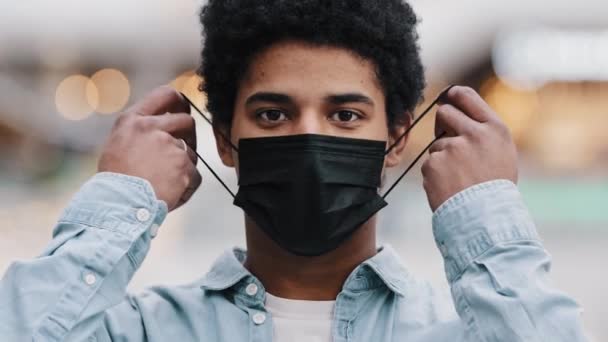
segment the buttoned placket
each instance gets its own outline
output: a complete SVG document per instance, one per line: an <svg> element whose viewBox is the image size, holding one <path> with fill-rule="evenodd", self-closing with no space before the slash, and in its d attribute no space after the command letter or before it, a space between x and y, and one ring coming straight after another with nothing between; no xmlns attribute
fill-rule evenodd
<svg viewBox="0 0 608 342"><path fill-rule="evenodd" d="M261 283L255 277L251 276L246 278L239 284L235 285L235 288L238 294L240 304L247 313L249 317L250 333L250 342L271 342L273 337L273 328L270 314L265 307L265 291Z"/></svg>
<svg viewBox="0 0 608 342"><path fill-rule="evenodd" d="M354 321L356 317L358 309L357 308L357 294L345 288L337 297L334 312L334 321L332 335L334 339L333 342L345 342L352 341L353 339L352 333Z"/></svg>
<svg viewBox="0 0 608 342"><path fill-rule="evenodd" d="M354 335L356 320L365 303L370 295L373 295L374 291L392 291L368 266L360 267L346 280L343 291L337 296L334 312L334 323L333 334L334 342L349 342L357 339Z"/></svg>

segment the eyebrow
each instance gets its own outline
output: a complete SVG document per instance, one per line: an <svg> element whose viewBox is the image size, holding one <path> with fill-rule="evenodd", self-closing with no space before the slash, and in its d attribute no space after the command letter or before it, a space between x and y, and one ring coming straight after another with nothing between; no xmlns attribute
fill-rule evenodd
<svg viewBox="0 0 608 342"><path fill-rule="evenodd" d="M245 105L249 105L256 102L268 102L282 104L290 104L294 102L288 95L279 93L267 92L258 92L247 98Z"/></svg>
<svg viewBox="0 0 608 342"><path fill-rule="evenodd" d="M374 106L374 101L369 97L365 95L358 93L346 93L344 94L336 94L328 95L325 99L326 102L336 105L340 105L350 103L364 103L369 105Z"/></svg>
<svg viewBox="0 0 608 342"><path fill-rule="evenodd" d="M374 106L374 101L369 97L360 93L345 93L343 94L334 94L328 95L324 98L325 102L335 105L340 105L350 103L362 103ZM268 102L280 104L291 104L294 102L292 98L286 94L270 92L257 92L247 98L245 105L250 105L256 102Z"/></svg>

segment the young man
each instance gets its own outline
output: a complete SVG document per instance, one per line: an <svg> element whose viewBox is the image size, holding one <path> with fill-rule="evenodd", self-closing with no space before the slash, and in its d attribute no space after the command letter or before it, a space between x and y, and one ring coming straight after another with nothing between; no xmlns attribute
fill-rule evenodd
<svg viewBox="0 0 608 342"><path fill-rule="evenodd" d="M183 205L202 182L196 166L194 125L186 99L167 87L159 88L122 115L114 127L99 164L99 172L76 195L56 227L51 244L37 260L13 263L0 284L0 335L3 341L333 341L552 341L584 341L576 302L551 287L548 277L550 263L516 187L517 159L514 145L505 126L477 94L469 88L453 87L444 95L437 116L437 140L423 166L424 185L433 214L433 229L452 291L453 301L439 299L427 284L417 280L402 267L392 249L376 247L376 213L386 204L378 194L384 169L398 165L407 143L400 138L411 124L410 116L422 93L424 82L417 44L416 18L410 7L400 0L366 1L211 0L201 13L205 38L201 70L212 113L218 151L224 163L238 171L240 188L234 203L244 209L248 252L233 249L221 256L206 276L191 285L172 288L157 287L137 296L127 296L125 287L144 259L167 212Z"/></svg>

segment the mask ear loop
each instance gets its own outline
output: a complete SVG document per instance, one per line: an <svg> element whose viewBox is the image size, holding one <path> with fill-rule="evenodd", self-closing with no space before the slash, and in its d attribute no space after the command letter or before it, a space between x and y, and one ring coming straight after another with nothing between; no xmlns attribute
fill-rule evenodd
<svg viewBox="0 0 608 342"><path fill-rule="evenodd" d="M186 95L180 92L181 96L188 102L190 106L194 108L203 118L207 123L213 127L212 121L205 115L202 112ZM218 130L217 131L217 132L237 153L238 149L231 141L222 131Z"/></svg>
<svg viewBox="0 0 608 342"><path fill-rule="evenodd" d="M437 103L443 99L450 89L456 85L450 85L441 92L437 97L418 117L412 124L393 144L386 152L386 156L398 145L400 141L406 137L410 132L430 111ZM407 174L411 170L430 148L435 142L444 137L446 133L442 132L429 144L426 147L414 160L398 178L392 185L385 193L382 197L384 200L389 195Z"/></svg>
<svg viewBox="0 0 608 342"><path fill-rule="evenodd" d="M225 189L234 199L236 196L219 176L211 167L200 155L193 147L191 149L216 179ZM205 119L205 121L212 125L211 120L205 115L202 112L186 95L180 92L181 96ZM222 132L218 130L218 134L238 153L238 149Z"/></svg>

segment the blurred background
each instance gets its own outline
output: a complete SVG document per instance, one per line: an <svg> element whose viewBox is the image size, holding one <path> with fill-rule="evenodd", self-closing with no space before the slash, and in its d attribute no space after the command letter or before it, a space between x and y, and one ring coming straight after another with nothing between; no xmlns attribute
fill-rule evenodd
<svg viewBox="0 0 608 342"><path fill-rule="evenodd" d="M454 82L475 87L510 126L521 153L521 175L520 188L554 261L553 278L557 286L575 297L585 309L584 318L591 341L608 341L608 292L605 284L608 279L608 28L608 2L604 0L460 0L410 0L422 21L420 26L421 46L429 84L426 95L428 103L445 86ZM201 42L198 12L203 2L191 0L109 0L103 1L33 0L0 2L0 272L4 272L12 261L35 257L49 241L56 219L79 186L95 173L100 148L118 112L156 86L170 83L204 108L205 97L196 90L200 81L195 75ZM231 204L231 198L201 165L205 183L189 203L169 216L144 264L130 286L134 292L153 284L183 284L201 277L221 252L233 245L244 245L242 212ZM431 235L431 213L422 190L420 172L414 169L390 197L390 206L382 212L380 241L393 245L413 272L441 287L446 287L440 256ZM235 190L237 185L233 172L220 164L209 126L198 119L199 150ZM410 145L410 159L432 139L433 117L428 117L414 133Z"/></svg>

